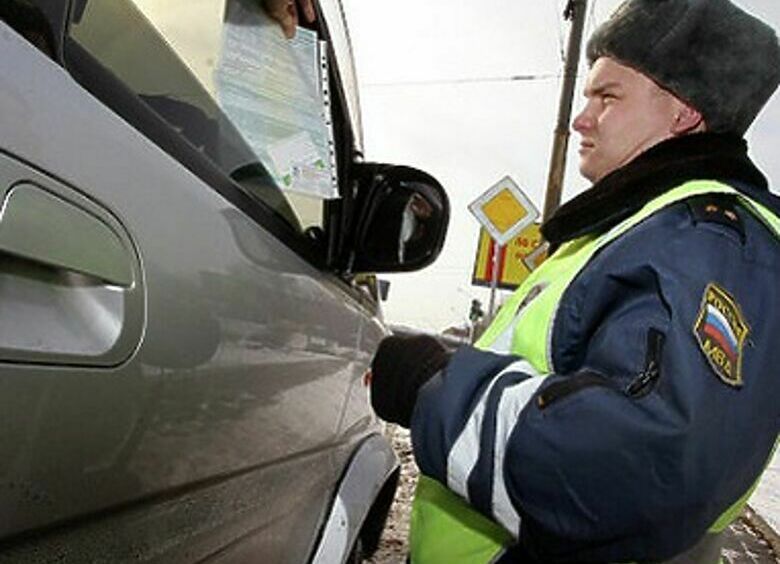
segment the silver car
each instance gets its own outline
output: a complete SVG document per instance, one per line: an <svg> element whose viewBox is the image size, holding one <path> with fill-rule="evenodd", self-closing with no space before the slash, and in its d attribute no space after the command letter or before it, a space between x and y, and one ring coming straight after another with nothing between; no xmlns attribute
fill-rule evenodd
<svg viewBox="0 0 780 564"><path fill-rule="evenodd" d="M448 202L440 185L426 173L405 167L361 163L360 117L348 38L339 0L320 0L316 22L289 44L253 0L3 0L0 4L0 514L0 562L291 562L345 562L373 550L396 486L397 461L370 409L365 373L376 345L386 332L379 306L380 285L372 273L420 269L434 260L442 247L448 219ZM325 150L332 161L313 160Z"/></svg>

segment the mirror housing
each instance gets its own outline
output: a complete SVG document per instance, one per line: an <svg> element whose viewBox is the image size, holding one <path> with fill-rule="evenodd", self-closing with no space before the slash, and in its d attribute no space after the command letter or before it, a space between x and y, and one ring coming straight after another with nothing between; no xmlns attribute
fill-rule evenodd
<svg viewBox="0 0 780 564"><path fill-rule="evenodd" d="M357 163L353 166L357 185L354 217L349 230L346 271L351 273L366 272L407 272L421 269L431 264L438 256L443 246L450 217L449 201L441 184L429 174L411 167L372 163Z"/></svg>

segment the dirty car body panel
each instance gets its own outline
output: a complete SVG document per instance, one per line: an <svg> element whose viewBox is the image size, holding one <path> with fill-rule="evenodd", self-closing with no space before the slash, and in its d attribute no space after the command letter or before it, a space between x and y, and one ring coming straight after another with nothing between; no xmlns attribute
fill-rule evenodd
<svg viewBox="0 0 780 564"><path fill-rule="evenodd" d="M183 123L168 123L158 107L164 91L142 90L129 75L138 74L143 81L165 80L188 67L158 68L176 49L133 50L126 41L157 40L164 32L134 24L124 29L102 19L78 37L90 9L111 4L116 12L138 10L133 0L82 2L41 2L41 13L63 26L53 26L54 45L48 54L7 22L0 22L0 196L4 206L0 227L0 562L301 562L322 557L321 539L341 536L329 562L345 558L375 497L397 467L396 461L369 406L362 376L385 329L376 301L348 276L328 266L335 229L329 202L306 202L275 189L271 198L257 197L250 186L258 178L236 180L220 161L182 132ZM335 62L332 76L342 83L335 99L354 97L336 109L341 191L360 140L354 85L344 84ZM340 500L351 499L350 526L338 533L324 530ZM204 0L190 5L224 10L233 0ZM358 494L344 493L348 476L360 485ZM147 69L131 57L148 52ZM341 14L337 1L325 11ZM321 11L320 34L328 35Z"/></svg>

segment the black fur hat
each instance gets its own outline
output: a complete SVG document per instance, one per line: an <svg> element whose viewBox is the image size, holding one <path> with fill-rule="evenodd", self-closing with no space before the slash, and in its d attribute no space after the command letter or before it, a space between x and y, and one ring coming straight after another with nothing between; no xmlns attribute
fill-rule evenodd
<svg viewBox="0 0 780 564"><path fill-rule="evenodd" d="M641 72L702 112L710 131L743 134L780 83L780 47L774 30L727 0L627 0L594 32L587 45L587 57L591 65L602 56L610 57Z"/></svg>

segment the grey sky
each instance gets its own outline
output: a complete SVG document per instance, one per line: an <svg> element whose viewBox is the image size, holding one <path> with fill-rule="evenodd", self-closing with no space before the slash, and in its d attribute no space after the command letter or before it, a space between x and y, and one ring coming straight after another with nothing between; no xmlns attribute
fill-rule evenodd
<svg viewBox="0 0 780 564"><path fill-rule="evenodd" d="M388 320L436 330L464 322L471 297L478 297L487 305L488 291L470 285L479 227L465 206L507 173L511 175L541 208L559 96L562 53L569 27L561 18L565 0L425 0L344 0L355 52L363 112L367 159L417 166L436 176L447 189L452 205L452 219L445 249L436 264L418 273L388 276L392 284L386 309ZM748 136L754 157L776 186L780 186L780 164L774 152L780 134L780 103L775 95ZM776 0L737 0L735 2L780 30L780 3ZM588 186L576 172L576 133L570 145L564 199L572 197ZM619 4L619 0L597 0L590 3L587 34ZM492 80L516 75L534 75L535 79L522 81ZM575 112L581 103L577 95Z"/></svg>

